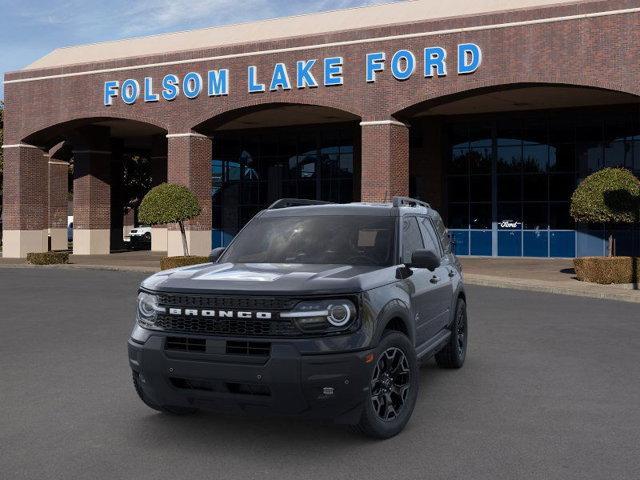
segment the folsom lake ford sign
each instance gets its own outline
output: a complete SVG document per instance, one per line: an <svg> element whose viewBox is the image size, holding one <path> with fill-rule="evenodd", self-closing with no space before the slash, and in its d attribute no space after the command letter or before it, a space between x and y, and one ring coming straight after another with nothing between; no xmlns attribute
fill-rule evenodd
<svg viewBox="0 0 640 480"><path fill-rule="evenodd" d="M226 96L230 94L231 74L229 69L213 69L202 73L194 71L186 73L182 78L175 74L168 74L161 78L146 77L141 80L130 78L123 80L111 80L104 82L103 97L105 106L111 106L117 98L126 104L132 105L139 101L146 102L172 101L182 94L189 99L195 99L203 95L211 97ZM339 86L344 84L344 76L345 62L343 57L337 56L318 59L305 59L296 61L295 70L290 72L284 63L275 63L271 71L261 71L255 66L248 66L245 76L242 80L248 92L257 94L269 91L285 91L294 88L298 89ZM462 43L457 46L457 54L455 62L448 62L446 49L436 46L425 48L421 54L421 75L426 78L447 76L450 63L455 63L457 75L473 74L482 64L482 52L479 46L473 43ZM375 83L379 75L383 75L388 68L392 76L399 81L407 80L416 74L419 62L415 54L409 50L403 49L395 52L389 60L384 52L367 53L364 60L366 68L364 82Z"/></svg>

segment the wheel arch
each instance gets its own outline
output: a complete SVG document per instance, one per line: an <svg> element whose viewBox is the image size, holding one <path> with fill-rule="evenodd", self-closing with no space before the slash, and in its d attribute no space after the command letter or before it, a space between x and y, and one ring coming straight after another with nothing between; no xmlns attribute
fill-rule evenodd
<svg viewBox="0 0 640 480"><path fill-rule="evenodd" d="M378 318L376 331L374 336L375 344L379 343L385 331L390 330L397 331L406 335L413 344L415 344L415 327L411 320L410 312L408 306L403 302L397 299L389 302L382 310Z"/></svg>

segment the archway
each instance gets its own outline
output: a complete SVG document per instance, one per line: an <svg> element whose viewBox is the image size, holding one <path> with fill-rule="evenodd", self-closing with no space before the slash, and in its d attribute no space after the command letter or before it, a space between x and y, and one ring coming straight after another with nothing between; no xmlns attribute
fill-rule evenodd
<svg viewBox="0 0 640 480"><path fill-rule="evenodd" d="M200 124L193 130L212 138L212 243L213 247L226 245L251 217L277 199L288 197L315 199L337 202L351 202L360 198L360 137L359 116L330 107L298 104L280 104L276 103L249 107L224 113Z"/></svg>
<svg viewBox="0 0 640 480"><path fill-rule="evenodd" d="M431 202L441 211L453 233L459 255L534 257L567 257L604 254L605 227L575 225L569 214L570 196L580 179L596 170L608 166L626 167L640 174L640 98L626 93L567 85L531 84L514 84L467 92L425 101L397 112L397 116L411 125L410 151L411 193ZM638 247L638 234L629 229L616 233L621 237L622 251L629 252Z"/></svg>
<svg viewBox="0 0 640 480"><path fill-rule="evenodd" d="M136 224L136 210L143 196L154 185L167 180L167 150L166 129L148 123L126 119L102 118L77 119L48 127L26 136L22 143L38 146L43 151L48 165L48 176L47 223L51 250L66 249L67 241L72 242L74 254L106 254L128 247L127 234ZM69 171L73 174L70 183L66 178ZM145 249L147 242L142 241L141 246ZM72 233L67 231L72 222ZM166 238L163 246L166 251Z"/></svg>

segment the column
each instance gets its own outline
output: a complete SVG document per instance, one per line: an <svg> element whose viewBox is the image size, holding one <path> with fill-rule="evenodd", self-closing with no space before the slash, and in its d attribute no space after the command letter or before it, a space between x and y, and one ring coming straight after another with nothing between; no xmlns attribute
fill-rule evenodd
<svg viewBox="0 0 640 480"><path fill-rule="evenodd" d="M153 137L152 142L151 156L152 188L163 183L167 182L167 138L163 135ZM151 250L155 252L166 252L168 249L168 230L166 225L160 226L153 226L151 234L152 236Z"/></svg>
<svg viewBox="0 0 640 480"><path fill-rule="evenodd" d="M4 166L3 177L3 242L2 257L7 258L24 258L29 253L47 252L48 248L47 228L48 218L48 200L47 196L48 188L48 155L43 150L36 146L25 144L3 145Z"/></svg>
<svg viewBox="0 0 640 480"><path fill-rule="evenodd" d="M168 134L168 182L186 186L196 195L202 209L202 214L185 225L189 250L190 255L209 255L211 248L212 209L211 186L211 172L212 142L210 138L193 132L188 133ZM174 256L184 255L180 231L177 224L169 225L168 236L168 256Z"/></svg>
<svg viewBox="0 0 640 480"><path fill-rule="evenodd" d="M79 255L104 255L110 253L111 215L111 166L112 154L109 142L109 130L97 127L92 127L79 132L74 144L73 156L74 160L74 193L73 204L74 216L73 253Z"/></svg>
<svg viewBox="0 0 640 480"><path fill-rule="evenodd" d="M407 125L395 120L385 120L381 121L364 121L360 123L362 131L361 160L361 199L365 202L390 202L393 196L407 196L409 192L409 133Z"/></svg>
<svg viewBox="0 0 640 480"><path fill-rule="evenodd" d="M55 251L68 249L67 221L68 184L69 163L56 159L52 155L48 162L48 194L49 200L48 219L49 234L51 241L50 248Z"/></svg>
<svg viewBox="0 0 640 480"><path fill-rule="evenodd" d="M120 250L124 248L124 206L122 197L123 193L124 168L123 159L123 143L121 140L117 141L113 140L111 144L110 179L110 201L111 205L110 226L110 250Z"/></svg>

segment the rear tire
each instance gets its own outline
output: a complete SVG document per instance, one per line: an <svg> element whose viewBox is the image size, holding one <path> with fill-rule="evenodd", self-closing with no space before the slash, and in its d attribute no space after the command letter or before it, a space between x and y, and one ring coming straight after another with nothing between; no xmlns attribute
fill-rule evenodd
<svg viewBox="0 0 640 480"><path fill-rule="evenodd" d="M197 412L197 409L193 408L173 406L162 406L158 405L152 401L145 395L143 390L140 384L140 380L138 372L133 372L133 381L136 392L142 401L150 408L163 413L174 415L187 415L192 414Z"/></svg>
<svg viewBox="0 0 640 480"><path fill-rule="evenodd" d="M437 364L440 368L453 369L457 369L463 366L466 356L468 337L468 328L467 321L466 302L461 298L457 301L455 317L451 329L451 335L447 343L443 349L434 356Z"/></svg>
<svg viewBox="0 0 640 480"><path fill-rule="evenodd" d="M407 337L401 333L394 331L388 331L383 336L375 352L374 365L370 382L370 386L365 402L359 423L355 426L356 430L370 437L378 439L386 439L394 436L401 432L409 421L415 406L419 389L419 366L413 345Z"/></svg>

